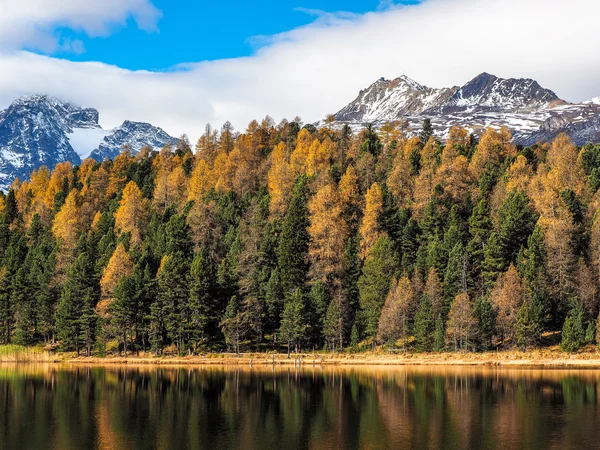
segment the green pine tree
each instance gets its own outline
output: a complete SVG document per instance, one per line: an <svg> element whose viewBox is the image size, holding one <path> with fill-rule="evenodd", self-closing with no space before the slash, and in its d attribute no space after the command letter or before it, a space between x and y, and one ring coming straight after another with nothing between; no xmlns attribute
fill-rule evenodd
<svg viewBox="0 0 600 450"><path fill-rule="evenodd" d="M279 332L280 337L287 345L289 358L292 347L294 347L296 352L299 351L307 326L306 322L304 294L298 287L289 297L286 301L282 316Z"/></svg>
<svg viewBox="0 0 600 450"><path fill-rule="evenodd" d="M445 335L446 333L443 319L441 314L438 314L435 323L434 335L433 350L437 352L442 352L445 348Z"/></svg>
<svg viewBox="0 0 600 450"><path fill-rule="evenodd" d="M308 245L309 235L307 229L309 222L309 212L307 204L308 196L307 178L304 175L299 177L295 184L289 206L283 222L278 251L278 259L280 272L281 282L284 292L288 293L294 291L298 288L304 289L308 269L306 259L307 261Z"/></svg>
<svg viewBox="0 0 600 450"><path fill-rule="evenodd" d="M428 352L433 349L435 342L435 322L431 303L427 295L424 295L421 300L415 319L414 326L414 333L416 348L417 351L422 352Z"/></svg>
<svg viewBox="0 0 600 450"><path fill-rule="evenodd" d="M571 310L566 319L563 326L562 332L561 349L566 352L572 353L580 349L585 342L585 332L583 322L583 312L580 308L575 306Z"/></svg>
<svg viewBox="0 0 600 450"><path fill-rule="evenodd" d="M392 279L397 270L392 244L387 235L383 235L376 242L371 252L365 261L362 270L362 274L358 283L359 287L361 310L361 326L364 336L368 338L373 338L377 332L381 309L389 291Z"/></svg>

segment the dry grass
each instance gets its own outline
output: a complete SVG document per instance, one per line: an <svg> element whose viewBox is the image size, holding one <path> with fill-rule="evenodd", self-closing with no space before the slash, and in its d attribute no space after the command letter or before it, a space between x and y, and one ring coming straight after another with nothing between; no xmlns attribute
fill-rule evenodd
<svg viewBox="0 0 600 450"><path fill-rule="evenodd" d="M26 347L18 345L11 345L0 345L0 363L29 362L51 362L55 360L49 352L37 347Z"/></svg>
<svg viewBox="0 0 600 450"><path fill-rule="evenodd" d="M229 353L210 353L203 355L179 357L173 356L154 357L151 353L127 357L111 356L100 358L75 357L66 358L66 362L77 364L133 364L166 365L249 365L256 366L275 365L279 366L312 365L408 366L433 365L456 366L494 366L530 368L600 368L600 354L592 345L577 353L569 354L560 351L559 346L522 352L515 350L496 352L474 353L453 352L447 353L407 353L378 350L356 353L345 352L341 353L310 352L292 355L289 359L285 353L246 353L238 355Z"/></svg>

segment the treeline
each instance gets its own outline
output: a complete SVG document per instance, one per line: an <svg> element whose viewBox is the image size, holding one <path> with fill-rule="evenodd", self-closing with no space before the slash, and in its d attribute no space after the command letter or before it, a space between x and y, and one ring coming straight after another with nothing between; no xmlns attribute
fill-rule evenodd
<svg viewBox="0 0 600 450"><path fill-rule="evenodd" d="M94 353L143 351L189 353L222 350L280 350L364 348L381 345L419 351L476 350L540 346L544 334L562 332L562 349L572 352L598 339L600 260L600 146L575 147L565 134L552 143L519 149L506 129L487 129L479 141L463 129L453 128L444 144L435 137L427 121L418 137L408 138L397 123L353 133L350 128L302 126L300 119L276 125L268 118L252 122L244 133L236 133L228 122L218 133L208 125L193 152L186 137L157 153L146 148L135 156L127 149L113 161L85 160L79 168L61 163L51 172L44 167L32 174L30 181L16 181L0 201L0 343L58 345L61 350Z"/></svg>

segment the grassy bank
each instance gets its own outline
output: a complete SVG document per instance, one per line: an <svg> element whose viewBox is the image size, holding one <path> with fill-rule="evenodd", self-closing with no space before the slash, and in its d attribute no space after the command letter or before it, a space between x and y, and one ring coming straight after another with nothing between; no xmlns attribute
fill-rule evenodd
<svg viewBox="0 0 600 450"><path fill-rule="evenodd" d="M354 353L350 352L334 353L321 352L293 354L289 357L283 353L209 353L191 356L161 356L157 357L150 353L142 353L125 357L116 355L87 357L73 353L53 353L38 347L26 347L15 345L2 345L0 349L0 363L40 362L45 363L89 364L108 365L116 364L171 365L231 365L264 366L272 365L283 366L316 365L371 365L375 366L430 365L459 366L494 366L542 368L581 368L600 369L600 354L595 347L589 346L576 353L565 353L557 346L523 352L515 350L475 353L452 352L438 353L407 353L379 350Z"/></svg>
<svg viewBox="0 0 600 450"><path fill-rule="evenodd" d="M600 353L591 347L576 353L564 353L558 348L535 350L525 352L513 351L470 353L392 353L381 351L374 351L355 353L326 353L322 352L293 354L288 358L286 354L276 353L246 353L237 355L228 353L212 353L203 355L182 357L172 356L155 357L151 354L125 357L120 356L94 357L65 357L64 361L74 364L142 364L165 365L234 365L261 366L270 365L287 366L310 365L423 365L482 366L500 366L530 368L581 368L600 369Z"/></svg>
<svg viewBox="0 0 600 450"><path fill-rule="evenodd" d="M27 347L18 345L9 345L0 345L0 362L8 362L12 363L17 362L51 362L59 359L55 356L41 348L37 347Z"/></svg>

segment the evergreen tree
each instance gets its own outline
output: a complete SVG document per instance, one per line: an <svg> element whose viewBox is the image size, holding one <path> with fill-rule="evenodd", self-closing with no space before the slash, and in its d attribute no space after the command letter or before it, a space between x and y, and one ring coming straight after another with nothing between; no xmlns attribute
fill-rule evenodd
<svg viewBox="0 0 600 450"><path fill-rule="evenodd" d="M225 337L225 342L236 354L240 354L240 345L245 336L245 325L242 314L240 312L240 306L237 299L234 295L230 300L227 306L222 320L220 324L222 332Z"/></svg>
<svg viewBox="0 0 600 450"><path fill-rule="evenodd" d="M283 312L279 333L282 340L287 344L289 358L292 345L297 353L300 349L307 325L305 321L305 305L304 296L299 287L288 297Z"/></svg>
<svg viewBox="0 0 600 450"><path fill-rule="evenodd" d="M70 270L63 288L56 314L57 335L62 349L67 350L74 350L79 354L83 344L87 346L89 352L95 331L96 315L90 312L99 297L99 286L95 277L91 276L93 264L88 260L88 254L84 252L79 255Z"/></svg>
<svg viewBox="0 0 600 450"><path fill-rule="evenodd" d="M585 342L585 332L583 322L583 313L578 307L573 307L566 319L563 326L562 332L561 349L566 352L572 353L580 349Z"/></svg>
<svg viewBox="0 0 600 450"><path fill-rule="evenodd" d="M189 297L188 304L190 316L190 327L189 334L192 348L197 350L199 345L205 344L217 335L217 328L219 321L219 308L217 302L217 289L216 276L214 272L214 264L210 259L205 249L202 247L195 257L192 263L188 280L189 290Z"/></svg>
<svg viewBox="0 0 600 450"><path fill-rule="evenodd" d="M131 330L135 324L136 316L138 287L133 277L126 276L121 278L114 291L114 299L110 305L110 309L114 326L120 336L125 356L127 356L128 350L128 343L130 339Z"/></svg>
<svg viewBox="0 0 600 450"><path fill-rule="evenodd" d="M426 144L433 135L434 131L433 132L433 127L431 121L431 119L427 118L423 120L422 127L420 131L419 136L420 139L423 144Z"/></svg>
<svg viewBox="0 0 600 450"><path fill-rule="evenodd" d="M446 333L443 319L441 313L437 317L435 323L434 337L433 350L437 352L442 352L445 348L445 337Z"/></svg>
<svg viewBox="0 0 600 450"><path fill-rule="evenodd" d="M420 352L427 352L432 351L435 343L435 323L431 303L427 295L424 295L421 300L419 309L415 317L414 330L414 334L416 345L416 350Z"/></svg>
<svg viewBox="0 0 600 450"><path fill-rule="evenodd" d="M189 270L189 265L183 253L178 251L177 253L164 257L157 279L158 285L158 294L163 311L164 325L168 337L176 346L180 355L189 349L191 323L191 317L189 305L189 290L187 282L187 277Z"/></svg>
<svg viewBox="0 0 600 450"><path fill-rule="evenodd" d="M484 350L489 350L492 346L492 340L496 330L496 313L491 302L490 302L488 297L479 297L475 304L475 317L477 318L478 326L478 342L480 347Z"/></svg>
<svg viewBox="0 0 600 450"><path fill-rule="evenodd" d="M281 281L281 284L285 293L292 292L299 288L303 290L308 267L307 269L306 257L308 252L308 242L309 236L307 230L309 223L308 216L307 195L307 178L302 176L296 181L288 209L284 219L282 229L278 251L278 258Z"/></svg>
<svg viewBox="0 0 600 450"><path fill-rule="evenodd" d="M360 296L361 312L361 323L363 336L367 338L373 338L377 331L382 305L389 291L392 279L396 271L396 266L391 242L385 234L375 244L370 254L363 265L362 274L359 280L358 284Z"/></svg>

